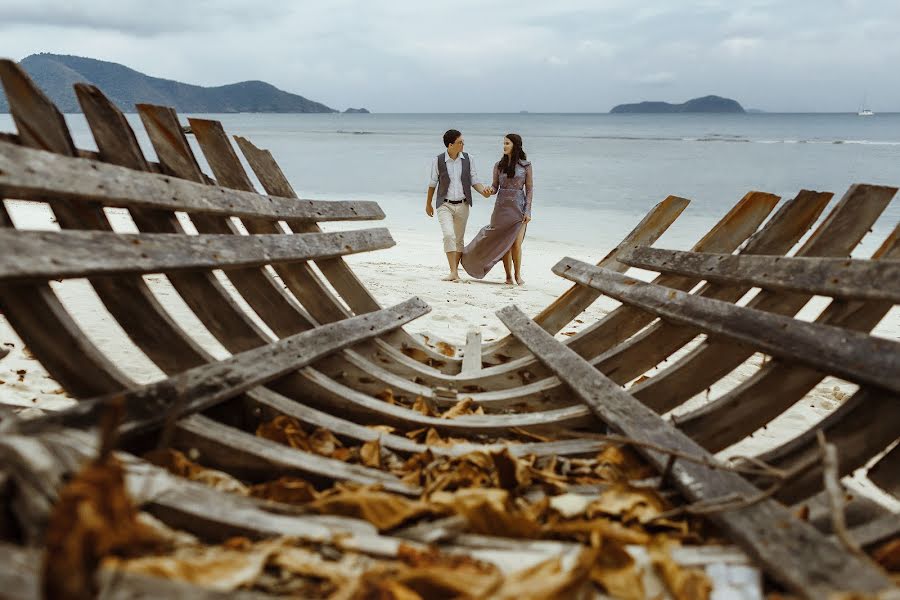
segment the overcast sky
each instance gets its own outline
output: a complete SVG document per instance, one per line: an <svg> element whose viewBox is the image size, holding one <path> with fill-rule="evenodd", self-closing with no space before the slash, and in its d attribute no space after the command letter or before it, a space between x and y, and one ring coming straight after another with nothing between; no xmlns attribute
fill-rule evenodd
<svg viewBox="0 0 900 600"><path fill-rule="evenodd" d="M339 109L359 105L381 112L605 112L615 104L646 99L680 101L710 93L733 97L747 107L778 111L856 111L865 95L874 111L900 111L900 0L508 0L495 2L414 0L217 0L0 0L0 55L18 60L38 51L73 54L118 62L152 75L208 86L257 78Z"/></svg>

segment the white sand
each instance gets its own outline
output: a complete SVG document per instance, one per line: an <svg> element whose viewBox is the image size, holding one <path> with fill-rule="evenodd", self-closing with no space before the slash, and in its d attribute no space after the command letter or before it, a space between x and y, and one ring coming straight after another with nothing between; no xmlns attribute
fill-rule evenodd
<svg viewBox="0 0 900 600"><path fill-rule="evenodd" d="M448 272L437 231L416 232L402 229L392 231L398 245L388 250L348 258L356 272L383 305L390 305L418 295L432 307L432 312L409 325L408 331L428 334L433 344L438 338L461 346L469 329L480 329L486 342L505 336L507 331L495 315L495 311L514 303L529 315L536 314L571 286L567 281L552 274L549 268L565 255L596 263L612 246L592 248L528 239L524 249L523 287L505 286L502 265L497 265L483 282L467 278L461 284L439 281ZM108 355L119 368L142 384L162 377L161 372L141 353L117 326L85 280L51 283L69 310L95 344ZM5 319L0 318L0 343L11 351L0 363L0 404L56 411L73 403L26 350ZM852 385L829 377L792 409L724 454L754 454L772 447L810 428L833 410L856 388ZM150 276L145 278L164 306L183 327L197 335L203 345L218 358L228 355L189 311L163 276ZM16 224L33 228L55 228L46 207L29 203L11 203ZM756 371L763 357L756 355L710 391L711 399ZM603 297L562 332L574 332L591 323L618 304ZM877 334L895 339L900 335L900 314L895 307L875 330ZM819 298L802 311L801 318L813 319L827 303ZM121 211L109 211L118 230L129 231L133 226ZM705 394L691 400L677 412L693 409L707 400Z"/></svg>

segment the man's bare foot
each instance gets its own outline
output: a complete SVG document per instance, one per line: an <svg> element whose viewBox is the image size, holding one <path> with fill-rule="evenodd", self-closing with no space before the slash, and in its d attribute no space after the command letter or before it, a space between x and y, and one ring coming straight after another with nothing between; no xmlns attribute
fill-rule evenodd
<svg viewBox="0 0 900 600"><path fill-rule="evenodd" d="M441 279L442 281L457 282L460 280L458 275L451 274L446 276Z"/></svg>

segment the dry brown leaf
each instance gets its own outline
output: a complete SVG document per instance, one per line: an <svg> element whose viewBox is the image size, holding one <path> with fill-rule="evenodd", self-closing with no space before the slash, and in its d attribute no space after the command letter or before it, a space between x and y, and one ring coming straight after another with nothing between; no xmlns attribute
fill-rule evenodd
<svg viewBox="0 0 900 600"><path fill-rule="evenodd" d="M648 548L649 553L653 566L660 575L675 600L708 600L712 590L712 583L703 570L680 567L671 557L670 549L678 545L663 538L655 538Z"/></svg>
<svg viewBox="0 0 900 600"><path fill-rule="evenodd" d="M569 569L564 569L561 558L553 558L527 569L511 574L500 589L490 597L500 600L553 600L559 598L586 598L592 592L591 573L596 554L596 549L586 549L581 551L575 564Z"/></svg>
<svg viewBox="0 0 900 600"><path fill-rule="evenodd" d="M900 571L900 537L897 537L879 546L872 554L872 558L882 566L886 570L890 572L895 572Z"/></svg>
<svg viewBox="0 0 900 600"><path fill-rule="evenodd" d="M162 547L166 542L153 529L138 519L138 512L126 490L123 467L112 453L115 434L122 410L122 405L119 401L102 417L100 455L84 467L61 489L57 503L50 514L45 534L45 551L42 569L42 590L45 598L93 598L96 592L94 572L104 558L112 555L131 556Z"/></svg>
<svg viewBox="0 0 900 600"><path fill-rule="evenodd" d="M443 355L449 357L454 357L456 353L455 348L451 345L443 341L439 341L436 345L437 350Z"/></svg>
<svg viewBox="0 0 900 600"><path fill-rule="evenodd" d="M315 499L319 495L316 490L308 481L293 477L283 477L276 480L253 485L249 489L249 494L254 497L290 504L300 505L305 504Z"/></svg>
<svg viewBox="0 0 900 600"><path fill-rule="evenodd" d="M270 542L248 547L230 548L222 546L181 548L170 555L139 558L131 560L115 560L107 561L104 566L133 573L178 580L221 591L232 591L251 584L260 576L270 556L277 549L277 543Z"/></svg>
<svg viewBox="0 0 900 600"><path fill-rule="evenodd" d="M616 484L602 492L598 498L587 508L586 513L589 518L602 514L618 517L625 524L636 522L643 524L647 524L669 507L654 489L637 488L626 485Z"/></svg>
<svg viewBox="0 0 900 600"><path fill-rule="evenodd" d="M444 413L440 418L449 419L464 415L476 414L475 410L480 407L477 405L472 397L465 397Z"/></svg>
<svg viewBox="0 0 900 600"><path fill-rule="evenodd" d="M390 530L410 520L425 516L441 516L447 513L446 510L422 501L408 499L404 497L368 487L353 489L337 487L321 495L318 499L306 505L309 510L323 514L346 516L360 518L370 522L381 531Z"/></svg>
<svg viewBox="0 0 900 600"><path fill-rule="evenodd" d="M380 438L375 439L364 443L360 449L360 458L363 465L369 467L380 469L382 467Z"/></svg>
<svg viewBox="0 0 900 600"><path fill-rule="evenodd" d="M591 570L591 579L605 590L609 595L622 600L644 600L645 596L641 570L636 567L633 557L626 551L622 545L610 539L603 539L595 561Z"/></svg>
<svg viewBox="0 0 900 600"><path fill-rule="evenodd" d="M416 411L426 416L435 417L439 416L434 404L433 401L422 396L418 396L413 403L412 410Z"/></svg>
<svg viewBox="0 0 900 600"><path fill-rule="evenodd" d="M496 473L497 481L499 487L509 490L515 490L521 487L525 487L531 484L532 480L530 465L524 460L514 456L510 453L508 448L506 446L501 450L490 454Z"/></svg>
<svg viewBox="0 0 900 600"><path fill-rule="evenodd" d="M461 489L454 492L438 492L432 495L430 499L436 505L441 506L466 518L471 532L504 537L535 538L540 534L540 525L524 516L516 509L510 499L509 493L505 490L493 488L485 489Z"/></svg>
<svg viewBox="0 0 900 600"><path fill-rule="evenodd" d="M614 540L623 544L631 544L644 545L650 542L651 536L642 530L629 527L606 518L599 517L592 519L578 519L566 521L552 522L545 525L543 529L545 537L560 537L566 539L574 539L587 544L592 536L599 534L604 539Z"/></svg>
<svg viewBox="0 0 900 600"><path fill-rule="evenodd" d="M385 388L384 390L376 394L375 393L375 397L387 403L392 405L396 405L400 404L396 399L394 395L393 390L389 388ZM385 427L383 426L374 426L377 427Z"/></svg>
<svg viewBox="0 0 900 600"><path fill-rule="evenodd" d="M170 448L149 452L144 457L152 463L163 468L176 475L204 484L221 491L234 493L247 496L250 490L242 483L230 475L221 471L206 468L190 460L181 452Z"/></svg>
<svg viewBox="0 0 900 600"><path fill-rule="evenodd" d="M597 456L596 461L602 467L606 467L606 470L600 470L597 474L603 476L609 480L613 481L621 479L626 480L635 480L653 476L655 472L632 448L610 445L603 449ZM619 477L609 477L610 471L614 472Z"/></svg>

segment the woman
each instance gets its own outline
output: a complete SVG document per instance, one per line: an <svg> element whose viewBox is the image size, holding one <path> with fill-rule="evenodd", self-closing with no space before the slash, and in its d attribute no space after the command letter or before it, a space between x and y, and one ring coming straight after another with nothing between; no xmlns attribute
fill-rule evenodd
<svg viewBox="0 0 900 600"><path fill-rule="evenodd" d="M492 267L502 259L506 275L506 283L512 285L514 267L515 281L519 286L525 283L521 276L521 250L527 224L531 219L531 210L533 190L532 165L526 159L521 137L513 132L505 136L503 142L503 156L493 169L493 183L489 191L498 194L490 223L479 232L465 248L460 263L470 276L482 279Z"/></svg>

